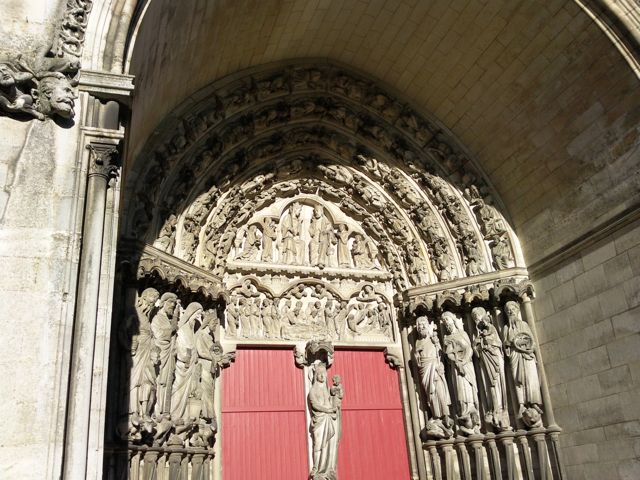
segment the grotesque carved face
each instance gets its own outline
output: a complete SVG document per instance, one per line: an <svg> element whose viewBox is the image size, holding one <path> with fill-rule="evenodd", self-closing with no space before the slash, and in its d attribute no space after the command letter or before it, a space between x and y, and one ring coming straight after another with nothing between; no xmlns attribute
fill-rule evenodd
<svg viewBox="0 0 640 480"><path fill-rule="evenodd" d="M12 70L9 65L5 64L0 64L0 87L7 88L15 85L16 81Z"/></svg>
<svg viewBox="0 0 640 480"><path fill-rule="evenodd" d="M58 76L49 76L42 79L39 86L39 108L42 114L54 114L67 119L73 118L74 114L74 101L77 97L68 79L61 74Z"/></svg>

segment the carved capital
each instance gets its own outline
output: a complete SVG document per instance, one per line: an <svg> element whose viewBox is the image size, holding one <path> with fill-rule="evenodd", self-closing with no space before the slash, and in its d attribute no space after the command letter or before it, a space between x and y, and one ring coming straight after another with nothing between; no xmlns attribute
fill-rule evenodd
<svg viewBox="0 0 640 480"><path fill-rule="evenodd" d="M90 160L88 172L88 176L98 176L102 177L107 181L118 176L119 164L118 147L112 143L96 143L98 142L89 144L86 148L90 151Z"/></svg>
<svg viewBox="0 0 640 480"><path fill-rule="evenodd" d="M305 344L298 344L294 349L294 356L296 364L299 368L312 365L315 361L319 361L325 364L328 368L333 364L334 348L331 342L323 341L317 341L313 340L308 342Z"/></svg>

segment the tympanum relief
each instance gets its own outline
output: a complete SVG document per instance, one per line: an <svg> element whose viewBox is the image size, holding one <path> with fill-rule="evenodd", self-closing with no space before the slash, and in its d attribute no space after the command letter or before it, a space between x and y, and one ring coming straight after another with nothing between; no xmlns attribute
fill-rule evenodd
<svg viewBox="0 0 640 480"><path fill-rule="evenodd" d="M242 284L231 289L231 296L225 312L225 338L264 340L303 340L348 342L388 343L394 341L393 307L384 293L376 292L373 285L367 284L358 292L345 299L336 290L327 288L323 282L313 281L295 283L293 287L276 296L269 289L257 287L251 279L244 279Z"/></svg>
<svg viewBox="0 0 640 480"><path fill-rule="evenodd" d="M236 235L230 260L234 262L263 262L273 265L300 266L337 269L383 270L377 257L379 251L373 239L369 238L353 220L343 215L334 221L336 215L329 213L327 207L310 196L303 196L292 202L277 202L271 207L256 214L249 222L248 226L239 229Z"/></svg>

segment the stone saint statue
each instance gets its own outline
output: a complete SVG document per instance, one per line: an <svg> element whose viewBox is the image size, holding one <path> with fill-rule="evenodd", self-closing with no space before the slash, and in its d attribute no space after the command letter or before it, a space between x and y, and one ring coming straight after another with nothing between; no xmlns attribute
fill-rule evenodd
<svg viewBox="0 0 640 480"><path fill-rule="evenodd" d="M159 297L159 292L153 288L147 288L139 296L135 309L135 314L128 318L125 325L127 338L129 336L131 361L130 380L130 402L129 413L142 418L149 418L155 390L155 371L158 359L158 352L154 343L149 316Z"/></svg>
<svg viewBox="0 0 640 480"><path fill-rule="evenodd" d="M351 265L350 253L348 244L350 232L346 224L338 224L337 243L337 250L338 264L340 268L349 268Z"/></svg>
<svg viewBox="0 0 640 480"><path fill-rule="evenodd" d="M435 325L429 321L427 317L423 316L416 319L416 329L418 336L415 344L414 355L430 416L426 431L426 436L437 438L449 438L453 433L450 428L450 409L451 401L446 381L445 370L440 358L441 348Z"/></svg>
<svg viewBox="0 0 640 480"><path fill-rule="evenodd" d="M201 326L196 333L195 343L200 367L200 384L201 410L201 417L207 420L211 420L215 417L214 410L214 376L217 366L215 356L216 351L214 341L214 334L212 330L212 323L216 321L215 311L206 311L202 317L202 321Z"/></svg>
<svg viewBox="0 0 640 480"><path fill-rule="evenodd" d="M540 419L542 402L540 385L535 354L535 346L532 333L528 324L522 320L519 304L514 301L508 301L504 307L508 322L503 328L504 348L509 361L516 390L516 394L519 406L519 414L523 419L530 418ZM525 416L525 412L530 409L534 410ZM537 419L536 424L541 423ZM539 412L536 416L534 411Z"/></svg>
<svg viewBox="0 0 640 480"><path fill-rule="evenodd" d="M191 399L196 396L200 374L195 332L196 324L200 324L202 318L203 308L198 302L191 302L182 314L179 321L176 342L176 359L175 378L172 389L171 398L171 418L175 421L181 418L185 423L189 423L191 418L196 417L190 410Z"/></svg>
<svg viewBox="0 0 640 480"><path fill-rule="evenodd" d="M152 319L151 326L156 345L159 350L159 357L160 363L157 381L156 404L155 412L157 415L168 414L170 410L171 387L173 380L175 365L175 334L177 327L177 322L174 315L178 300L175 294L167 292L163 294L160 300L160 309Z"/></svg>
<svg viewBox="0 0 640 480"><path fill-rule="evenodd" d="M329 255L330 247L336 243L336 240L333 226L331 222L324 213L324 208L320 205L316 205L314 209L314 213L310 223L309 231L311 239L309 246L309 256L311 265L323 268L329 264Z"/></svg>
<svg viewBox="0 0 640 480"><path fill-rule="evenodd" d="M269 262L269 263L273 261L273 246L276 240L277 236L277 226L275 221L271 218L265 220L263 224L262 245L261 260L264 262Z"/></svg>
<svg viewBox="0 0 640 480"><path fill-rule="evenodd" d="M499 430L505 430L510 429L507 408L507 400L504 365L504 359L501 340L496 329L492 324L490 316L483 307L474 307L470 313L477 333L473 340L475 352L480 361L481 373L486 393L485 421Z"/></svg>
<svg viewBox="0 0 640 480"><path fill-rule="evenodd" d="M288 264L298 264L301 262L303 242L300 237L302 226L302 204L295 202L289 210L289 215L283 219L281 227L282 246L281 253L281 262Z"/></svg>
<svg viewBox="0 0 640 480"><path fill-rule="evenodd" d="M315 368L312 385L308 395L308 403L310 415L310 430L312 442L312 454L313 464L309 479L314 480L336 480L336 466L338 442L341 431L340 417L339 412L340 408L339 403L335 403L327 384L327 375L326 366L320 362Z"/></svg>
<svg viewBox="0 0 640 480"><path fill-rule="evenodd" d="M440 318L445 330L443 342L443 349L451 365L452 383L455 393L455 397L458 410L458 422L461 432L470 435L480 433L480 420L479 415L477 382L472 359L473 355L473 349L469 338L455 314L445 311Z"/></svg>
<svg viewBox="0 0 640 480"><path fill-rule="evenodd" d="M238 256L238 260L252 261L256 260L256 257L261 244L261 239L258 233L257 225L253 225L249 226L247 231L242 254Z"/></svg>

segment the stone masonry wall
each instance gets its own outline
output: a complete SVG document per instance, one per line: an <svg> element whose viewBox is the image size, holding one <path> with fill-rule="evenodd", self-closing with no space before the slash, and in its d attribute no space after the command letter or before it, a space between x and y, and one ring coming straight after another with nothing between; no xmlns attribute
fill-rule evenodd
<svg viewBox="0 0 640 480"><path fill-rule="evenodd" d="M69 338L74 301L74 246L78 244L76 219L73 211L78 201L76 151L78 127L62 128L50 120L15 120L0 114L0 329L2 336L0 351L0 396L3 412L3 424L0 430L0 478L42 479L59 477L66 391ZM61 1L55 0L1 0L0 8L2 12L0 56L10 58L20 53L32 59L36 50L50 44L54 27L59 18ZM76 101L76 113L81 110Z"/></svg>
<svg viewBox="0 0 640 480"><path fill-rule="evenodd" d="M631 226L594 246L535 281L537 292L536 308L541 346L557 421L564 430L561 441L568 477L572 480L588 479L627 480L640 479L640 223Z"/></svg>

